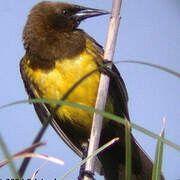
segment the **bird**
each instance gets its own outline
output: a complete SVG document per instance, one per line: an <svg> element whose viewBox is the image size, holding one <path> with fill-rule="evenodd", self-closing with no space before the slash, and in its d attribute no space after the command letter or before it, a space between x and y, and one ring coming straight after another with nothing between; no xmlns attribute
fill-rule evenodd
<svg viewBox="0 0 180 180"><path fill-rule="evenodd" d="M101 73L107 74L110 79L110 84L106 104L105 111L112 113L124 119L130 120L128 109L128 95L125 84L116 66L112 63L112 70L103 64L105 64L103 47L94 39L83 30L79 28L79 24L86 19L97 16L109 14L108 11L91 8L64 2L60 2L42 1L34 6L31 10L23 31L23 41L25 50L25 54L20 63L20 72L27 93L30 99L38 98L60 100L67 96L64 100L70 102L76 103L94 108L96 100ZM55 111L51 124L55 130L63 140L74 152L80 156L84 153L84 144L88 144L92 124L93 114L94 113L66 105L58 106L54 104L42 103L33 103L37 115L43 124L44 118ZM96 170L99 174L104 176L105 180L125 180L125 129L123 125L112 120L105 118L104 117L99 147L103 145L117 136L120 140L99 154L98 153ZM132 180L150 180L152 176L153 163L138 143L131 132L132 156ZM68 91L70 89L88 73L92 73L85 78L66 96ZM163 174L160 180L164 180Z"/></svg>

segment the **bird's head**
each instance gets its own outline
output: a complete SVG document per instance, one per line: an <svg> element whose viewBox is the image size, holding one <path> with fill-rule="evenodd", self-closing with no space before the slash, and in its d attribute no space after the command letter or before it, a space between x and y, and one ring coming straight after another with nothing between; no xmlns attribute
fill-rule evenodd
<svg viewBox="0 0 180 180"><path fill-rule="evenodd" d="M39 3L35 6L32 9L29 16L29 19L39 19L40 23L45 23L47 27L48 26L49 26L58 31L64 32L71 31L77 28L81 21L87 18L108 14L110 13L107 11L97 9L89 8L77 5L61 2L44 1Z"/></svg>
<svg viewBox="0 0 180 180"><path fill-rule="evenodd" d="M55 59L59 58L68 57L80 53L85 47L85 39L83 33L77 30L77 28L81 21L87 18L107 14L109 13L107 11L89 8L67 3L59 2L43 1L34 6L30 12L29 16L23 31L23 36L24 46L26 51L39 57L42 59ZM68 50L71 50L70 54Z"/></svg>

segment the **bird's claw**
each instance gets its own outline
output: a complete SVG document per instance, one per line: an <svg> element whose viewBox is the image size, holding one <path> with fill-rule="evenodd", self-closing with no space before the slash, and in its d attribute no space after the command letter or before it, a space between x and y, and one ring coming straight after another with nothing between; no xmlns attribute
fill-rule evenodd
<svg viewBox="0 0 180 180"><path fill-rule="evenodd" d="M79 173L81 174L78 176L78 180L83 180L84 176L86 176L92 180L95 180L94 175L94 173L90 171L86 170L83 171Z"/></svg>

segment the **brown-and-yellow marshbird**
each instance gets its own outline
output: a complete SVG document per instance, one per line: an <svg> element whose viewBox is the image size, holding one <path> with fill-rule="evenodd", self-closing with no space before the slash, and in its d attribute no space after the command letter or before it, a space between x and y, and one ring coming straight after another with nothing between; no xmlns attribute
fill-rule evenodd
<svg viewBox="0 0 180 180"><path fill-rule="evenodd" d="M103 56L103 48L91 37L81 29L77 29L80 22L87 18L107 14L106 11L84 7L77 5L59 2L43 1L32 8L23 32L23 39L26 52L20 63L20 69L26 90L30 98L39 98L60 100L75 83L88 73L96 69L102 65L104 61ZM63 105L57 109L52 126L58 131L65 142L76 152L76 150L83 151L82 145L88 142L92 123L93 113L65 105ZM100 141L100 146L104 144L115 137L119 137L120 141L116 143L98 155L98 158L102 166L104 176L106 180L123 180L125 177L125 130L124 126L109 119L104 119ZM124 82L114 64L112 69L114 76L110 76L110 84L106 106L105 110L115 114L125 119L129 119L128 106L127 108L128 96ZM107 71L107 67L103 66L103 70L95 72L80 83L70 94L66 99L66 101L78 103L90 107L94 108L100 79L100 74ZM151 180L153 164L138 144L132 134L131 136L132 150L132 180ZM47 116L48 112L52 113L56 106L53 104L34 104L35 109L41 121L43 122L43 116Z"/></svg>

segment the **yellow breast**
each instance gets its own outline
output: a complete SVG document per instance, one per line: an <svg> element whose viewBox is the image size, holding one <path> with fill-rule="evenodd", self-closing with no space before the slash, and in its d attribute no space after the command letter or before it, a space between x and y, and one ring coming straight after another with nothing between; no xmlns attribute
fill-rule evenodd
<svg viewBox="0 0 180 180"><path fill-rule="evenodd" d="M87 41L87 47L81 54L70 59L63 59L55 61L55 67L47 71L47 69L43 69L39 68L35 69L31 68L30 63L31 63L29 59L23 59L23 67L24 73L29 81L32 85L35 95L40 98L60 100L67 91L79 80L85 75L90 72L94 70L98 67L96 59L100 57L102 58L102 54L93 46L92 42ZM76 87L71 93L66 100L70 102L78 103L90 107L94 107L95 105L96 99L99 83L100 76L100 72L96 71L96 72L89 76ZM89 136L91 125L92 123L93 113L88 112L80 109L71 107L64 105L59 108L57 112L57 117L58 115L60 121L67 121L71 122L72 126L77 128L79 132L80 131ZM106 107L106 111L113 112L113 106L110 102L110 100L108 97ZM51 103L50 107L53 108L56 106Z"/></svg>
<svg viewBox="0 0 180 180"><path fill-rule="evenodd" d="M73 59L64 59L59 61L57 60L55 64L55 68L54 68L49 71L41 69L34 69L30 68L29 63L30 65L30 60L26 60L25 66L24 67L24 71L30 82L33 86L37 97L49 99L53 99L60 100L67 91L80 79L89 72L97 68L97 65L93 58L93 56L85 51L78 56ZM66 101L78 103L85 105L89 107L94 107L99 83L100 73L96 72L80 83L69 96ZM63 105L58 111L58 115L59 119L63 121L68 119L77 127L85 128L87 131L91 127L92 113L87 113L86 111L68 106ZM55 107L52 104L51 107Z"/></svg>

